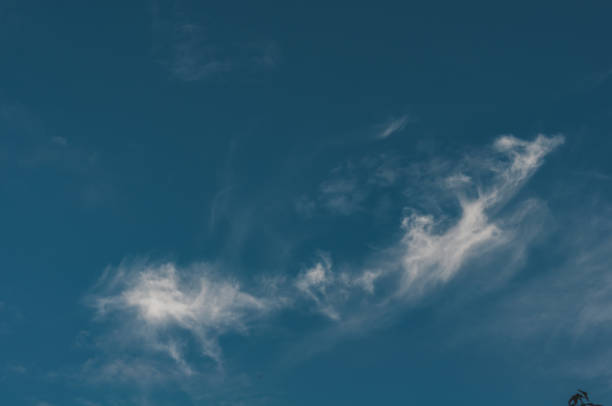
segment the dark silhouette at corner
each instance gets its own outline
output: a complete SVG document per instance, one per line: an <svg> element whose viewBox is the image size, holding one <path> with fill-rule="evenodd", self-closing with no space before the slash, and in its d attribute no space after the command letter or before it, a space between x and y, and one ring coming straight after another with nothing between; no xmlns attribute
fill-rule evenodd
<svg viewBox="0 0 612 406"><path fill-rule="evenodd" d="M569 399L568 402L568 406L603 406L600 404L596 404L591 402L590 400L587 392L580 389L578 389L576 394L572 395Z"/></svg>

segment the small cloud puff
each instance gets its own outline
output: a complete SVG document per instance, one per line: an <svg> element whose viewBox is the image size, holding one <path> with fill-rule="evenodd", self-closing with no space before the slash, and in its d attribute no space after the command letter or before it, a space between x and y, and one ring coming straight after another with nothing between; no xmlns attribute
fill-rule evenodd
<svg viewBox="0 0 612 406"><path fill-rule="evenodd" d="M337 320L341 317L335 308L328 302L328 290L335 282L335 277L332 272L331 267L331 260L326 256L322 256L321 261L311 268L299 275L295 283L298 290L313 300L316 304L320 311L333 320Z"/></svg>
<svg viewBox="0 0 612 406"><path fill-rule="evenodd" d="M366 270L360 273L352 274L345 272L337 274L333 272L331 258L327 255L322 255L321 260L312 267L299 274L295 281L295 285L300 292L313 301L316 305L317 310L332 320L338 321L342 319L342 309L352 298L361 296L364 291L369 294L373 294L375 289L375 283L378 278L384 274L379 270ZM358 290L354 289L357 286Z"/></svg>

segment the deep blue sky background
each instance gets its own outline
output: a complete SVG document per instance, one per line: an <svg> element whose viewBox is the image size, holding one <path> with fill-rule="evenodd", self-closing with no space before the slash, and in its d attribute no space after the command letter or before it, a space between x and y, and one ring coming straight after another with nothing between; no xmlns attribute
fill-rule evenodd
<svg viewBox="0 0 612 406"><path fill-rule="evenodd" d="M1 0L0 5L0 403L10 405L330 405L347 404L562 405L578 386L589 390L600 404L612 403L612 281L611 276L612 124L612 6L603 2L576 3L540 2L500 5L489 2L223 2L49 2ZM538 201L539 211L515 228L528 242L522 250L470 256L452 281L438 286L415 303L394 305L387 322L338 333L334 322L300 301L249 324L245 331L219 334L224 370L202 353L190 333L178 331L196 375L182 376L164 356L108 343L120 327L123 315L98 316L90 298L110 294L97 290L103 270L117 268L122 261L171 262L182 270L201 262L213 263L221 276L254 287L262 274L297 278L325 255L341 269L358 270L378 260L402 238L401 220L409 208L443 219L442 229L455 223L461 214L456 202L437 188L437 179L470 165L470 159L495 160L488 150L502 133L532 142L538 134L563 134L564 140L506 205L488 214L499 221L526 201ZM133 375L103 367L117 359L156 363ZM340 178L353 186L332 193L349 194L355 205L334 206L326 192ZM395 179L387 184L368 182L368 176L385 163ZM378 136L394 122L402 124L385 139Z"/></svg>

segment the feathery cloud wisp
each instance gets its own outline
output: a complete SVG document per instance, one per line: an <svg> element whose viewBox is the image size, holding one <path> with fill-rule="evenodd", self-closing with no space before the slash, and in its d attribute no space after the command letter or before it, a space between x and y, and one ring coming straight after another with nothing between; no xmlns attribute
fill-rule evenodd
<svg viewBox="0 0 612 406"><path fill-rule="evenodd" d="M101 316L114 312L132 319L133 324L149 331L161 331L169 327L179 328L189 332L201 343L203 354L221 363L221 350L216 339L219 335L230 331L245 332L249 321L267 314L280 304L281 299L257 297L244 291L237 282L213 277L211 270L204 269L187 279L185 275L188 271L180 272L174 264L168 263L156 266L146 265L131 267L122 265L116 273L102 282L105 287L105 293L94 298L93 303ZM170 342L156 342L154 347L164 349L176 362L181 362L180 351Z"/></svg>
<svg viewBox="0 0 612 406"><path fill-rule="evenodd" d="M488 168L496 174L491 184L487 186L478 185L477 197L470 199L464 196L459 196L461 215L458 221L451 227L441 232L436 231L437 225L432 216L413 214L404 218L402 224L406 231L401 243L403 250L402 258L403 276L401 292L406 293L413 287L420 291L431 283L448 281L460 268L469 257L483 251L491 249L508 240L509 234L489 218L489 212L506 202L535 171L542 163L543 157L564 141L562 136L547 137L540 134L533 142L524 141L512 136L503 136L497 139L494 145L495 150L509 160L496 163ZM462 175L463 182L467 184L470 179Z"/></svg>
<svg viewBox="0 0 612 406"><path fill-rule="evenodd" d="M266 70L275 68L281 59L279 45L274 41L253 41L247 40L235 42L228 42L226 38L217 31L212 23L194 19L188 10L182 10L183 6L166 8L157 3L153 8L152 20L153 36L153 57L171 73L174 78L186 82L194 82L204 80L221 73L239 70Z"/></svg>
<svg viewBox="0 0 612 406"><path fill-rule="evenodd" d="M403 130L409 121L409 115L403 115L403 116L389 120L388 122L381 126L382 130L377 134L377 138L382 139L387 138L397 132Z"/></svg>

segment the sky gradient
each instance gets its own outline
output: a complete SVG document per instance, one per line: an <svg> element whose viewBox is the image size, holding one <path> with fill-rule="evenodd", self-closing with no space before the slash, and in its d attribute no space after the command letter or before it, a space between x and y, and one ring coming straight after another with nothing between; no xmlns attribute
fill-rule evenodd
<svg viewBox="0 0 612 406"><path fill-rule="evenodd" d="M0 264L0 404L21 406L364 405L564 405L577 388L587 389L597 403L612 404L612 100L611 5L596 1L586 5L539 2L493 5L489 2L288 2L108 1L103 3L0 0Z"/></svg>

